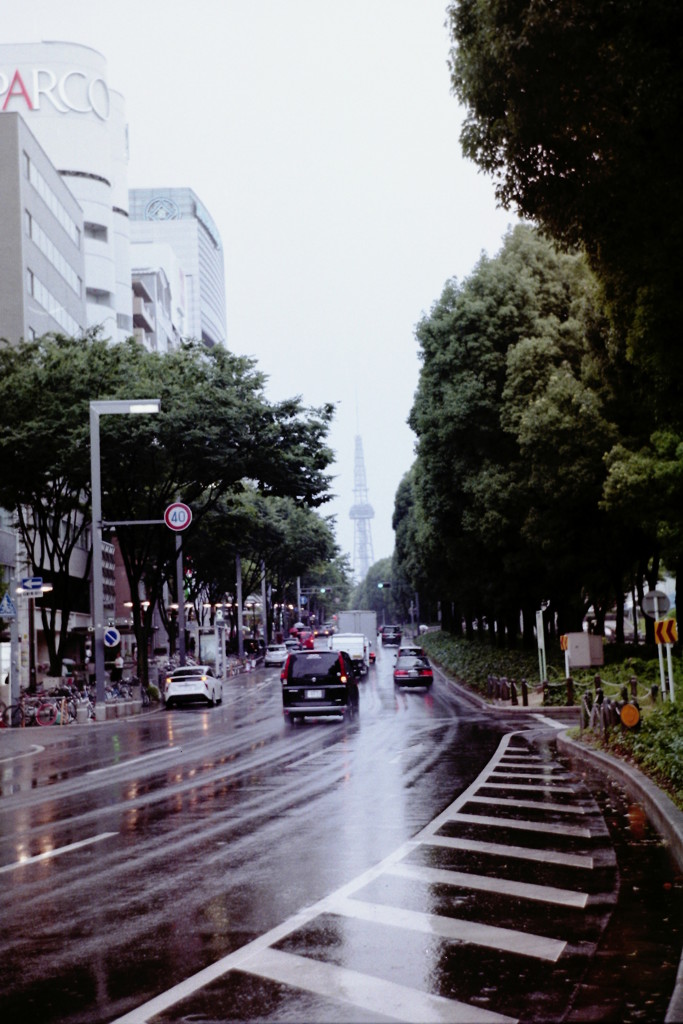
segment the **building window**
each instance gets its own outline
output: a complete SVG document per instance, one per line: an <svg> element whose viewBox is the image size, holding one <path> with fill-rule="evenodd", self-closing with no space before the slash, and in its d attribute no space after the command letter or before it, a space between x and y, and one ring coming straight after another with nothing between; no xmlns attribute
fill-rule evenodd
<svg viewBox="0 0 683 1024"><path fill-rule="evenodd" d="M72 336L79 335L81 328L77 322L58 301L47 288L31 270L27 268L27 276L26 281L27 291L46 312L53 318L66 333Z"/></svg>
<svg viewBox="0 0 683 1024"><path fill-rule="evenodd" d="M107 226L91 222L84 222L84 234L86 238L92 239L106 243L108 239L108 231Z"/></svg>
<svg viewBox="0 0 683 1024"><path fill-rule="evenodd" d="M98 289L86 288L86 301L89 303L98 305L112 307L112 302L111 294L110 292Z"/></svg>
<svg viewBox="0 0 683 1024"><path fill-rule="evenodd" d="M80 230L78 226L28 155L24 153L27 177L48 208L74 243L80 248Z"/></svg>
<svg viewBox="0 0 683 1024"><path fill-rule="evenodd" d="M29 210L25 211L26 230L27 234L80 299L82 292L82 281L68 261L46 234L38 222L32 216Z"/></svg>

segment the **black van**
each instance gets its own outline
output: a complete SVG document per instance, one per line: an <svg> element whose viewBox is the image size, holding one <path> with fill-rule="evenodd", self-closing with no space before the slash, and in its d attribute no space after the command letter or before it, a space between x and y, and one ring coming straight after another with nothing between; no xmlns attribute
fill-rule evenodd
<svg viewBox="0 0 683 1024"><path fill-rule="evenodd" d="M290 651L281 673L284 719L290 723L303 717L339 716L353 718L358 714L359 691L352 665L347 653L338 651L304 651Z"/></svg>

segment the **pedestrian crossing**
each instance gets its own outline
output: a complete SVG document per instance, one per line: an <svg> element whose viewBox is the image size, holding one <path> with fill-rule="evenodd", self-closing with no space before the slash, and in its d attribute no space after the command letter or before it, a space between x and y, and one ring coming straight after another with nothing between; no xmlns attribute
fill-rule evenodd
<svg viewBox="0 0 683 1024"><path fill-rule="evenodd" d="M277 986L278 1004L287 1006L285 1019L297 1019L297 1001L305 996L323 1002L327 1020L369 1020L504 1024L521 1019L531 992L543 1002L543 1019L562 1019L574 988L608 921L618 885L615 857L601 813L583 783L520 732L506 735L485 770L441 815L386 859L293 918L160 997L120 1019L120 1024L151 1022L174 1004L185 1016L163 1020L188 1019L196 993L210 980L213 987L235 976Z"/></svg>

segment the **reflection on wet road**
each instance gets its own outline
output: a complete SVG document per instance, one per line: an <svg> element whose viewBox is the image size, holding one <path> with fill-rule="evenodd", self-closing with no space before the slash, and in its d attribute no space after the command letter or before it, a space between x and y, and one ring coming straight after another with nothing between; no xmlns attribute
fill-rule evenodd
<svg viewBox="0 0 683 1024"><path fill-rule="evenodd" d="M230 680L222 708L178 710L107 724L41 731L41 750L33 748L33 730L1 738L0 865L3 870L3 1021L109 1021L131 1012L131 1020L274 1020L475 1019L521 1018L542 1020L544 1011L559 1012L612 913L617 882L601 815L585 788L578 792L553 755L551 729L532 727L527 739L507 735L511 730L460 703L443 679L429 693L393 691L393 652L380 650L377 666L362 685L359 722L306 722L290 729L283 724L278 670L260 671ZM587 856L598 864L598 892L582 881ZM540 993L527 1016L521 1004L536 984ZM152 1018L137 1007L160 997ZM556 984L547 994L548 964L555 964Z"/></svg>

